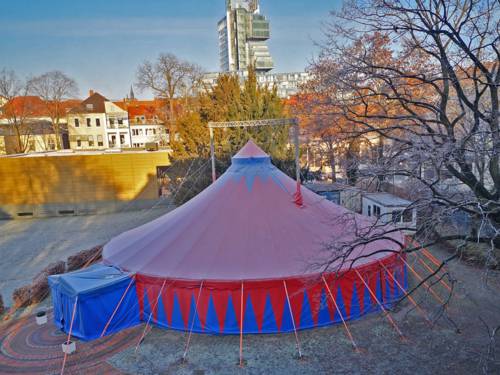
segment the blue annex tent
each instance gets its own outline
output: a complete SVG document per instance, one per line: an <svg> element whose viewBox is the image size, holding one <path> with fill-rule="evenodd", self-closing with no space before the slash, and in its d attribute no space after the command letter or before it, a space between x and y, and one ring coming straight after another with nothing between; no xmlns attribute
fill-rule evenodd
<svg viewBox="0 0 500 375"><path fill-rule="evenodd" d="M114 316L106 330L106 335L136 325L140 323L135 282L131 276L113 267L97 264L85 269L60 275L49 276L49 284L52 294L54 310L54 323L65 332L69 332L74 305L77 301L72 331L72 335L84 340L99 338L109 319ZM115 314L112 312L119 306ZM123 301L118 304L123 295Z"/></svg>

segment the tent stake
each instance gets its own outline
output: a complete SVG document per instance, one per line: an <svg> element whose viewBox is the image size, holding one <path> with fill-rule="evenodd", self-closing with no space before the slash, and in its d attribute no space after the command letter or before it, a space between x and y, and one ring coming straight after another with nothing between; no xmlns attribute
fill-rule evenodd
<svg viewBox="0 0 500 375"><path fill-rule="evenodd" d="M284 281L283 279L283 283L287 299L289 310L291 316L296 342L299 358L300 359L302 358L302 354L300 346L300 344L297 332L293 314L291 305L287 288L285 279Z"/></svg>
<svg viewBox="0 0 500 375"><path fill-rule="evenodd" d="M244 284L242 280L241 285L240 308L240 336L239 347L240 345L239 352L239 366L243 368L243 321L244 315L243 311L244 299Z"/></svg>
<svg viewBox="0 0 500 375"><path fill-rule="evenodd" d="M147 321L146 325L142 334L137 344L135 349L135 353L137 353L137 351L141 343L145 337L146 336L146 332L153 314L154 310L155 310L160 298L161 294L166 282L166 280L165 279L160 290L157 297L155 304L153 305Z"/></svg>
<svg viewBox="0 0 500 375"><path fill-rule="evenodd" d="M111 322L122 303L124 299L124 298L133 282L135 276L132 276L130 281L126 289L120 299L111 316L107 322L100 336L101 339L105 334Z"/></svg>
<svg viewBox="0 0 500 375"><path fill-rule="evenodd" d="M185 361L187 356L189 346L191 338L193 327L194 329L194 324L198 308L199 301L201 294L203 286L204 281L202 279L195 306L195 310L193 316L190 329L187 340L184 353L182 358L184 362Z"/></svg>
<svg viewBox="0 0 500 375"><path fill-rule="evenodd" d="M405 338L404 336L395 322L392 318L390 314L384 307L376 296L375 294L370 288L366 282L357 269L354 270L367 289L372 297L377 303L381 308L384 313L384 314L391 324L395 329L402 339L404 340Z"/></svg>
<svg viewBox="0 0 500 375"><path fill-rule="evenodd" d="M70 321L70 326L67 338L66 343L69 343L70 342L73 325L76 312L76 308L78 300L78 296L76 296L73 308L71 322ZM67 358L67 352L65 352L64 355L63 362L61 370L61 375L65 374L64 373L65 365Z"/></svg>
<svg viewBox="0 0 500 375"><path fill-rule="evenodd" d="M322 278L324 283L338 314L339 314L348 336L352 344L353 348L357 351L359 350L357 345L355 342L346 322L336 302L325 278L323 274Z"/></svg>

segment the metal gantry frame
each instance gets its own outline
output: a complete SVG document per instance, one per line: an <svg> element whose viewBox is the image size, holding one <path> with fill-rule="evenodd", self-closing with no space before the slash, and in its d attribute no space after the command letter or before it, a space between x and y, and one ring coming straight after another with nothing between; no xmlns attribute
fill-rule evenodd
<svg viewBox="0 0 500 375"><path fill-rule="evenodd" d="M212 166L212 180L214 183L216 179L215 160L214 129L221 128L233 128L242 127L242 128L266 126L293 126L294 128L295 161L296 169L296 181L300 184L299 145L299 124L297 118L283 118L279 119L267 119L243 121L213 122L209 122L208 125L210 136L211 168Z"/></svg>

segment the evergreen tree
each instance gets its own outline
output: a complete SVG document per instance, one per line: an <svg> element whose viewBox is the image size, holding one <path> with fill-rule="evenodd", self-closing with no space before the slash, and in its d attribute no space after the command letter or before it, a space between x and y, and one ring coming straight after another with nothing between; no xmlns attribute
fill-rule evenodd
<svg viewBox="0 0 500 375"><path fill-rule="evenodd" d="M237 75L225 74L219 76L215 85L210 91L198 94L193 106L190 111L185 113L177 119L176 126L178 133L178 139L172 139L173 157L173 163L171 175L180 183L176 188L184 191L176 195L176 203L180 204L194 196L210 184L210 156L208 122L238 121L279 118L285 117L283 102L279 97L276 88L259 87L254 69L250 67L248 71L248 76L242 86ZM264 126L266 127L214 129L214 134L217 164L217 175L222 174L230 164L230 158L251 138L265 151L270 154L274 163L288 174L294 174L293 148L288 148L289 138L289 128L281 126L277 127ZM193 165L197 166L195 175L190 175L193 171ZM184 178L180 178L184 173L186 174Z"/></svg>

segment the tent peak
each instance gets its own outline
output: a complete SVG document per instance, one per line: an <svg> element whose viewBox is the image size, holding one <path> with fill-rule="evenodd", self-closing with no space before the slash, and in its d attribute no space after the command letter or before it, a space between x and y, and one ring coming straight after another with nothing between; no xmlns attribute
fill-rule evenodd
<svg viewBox="0 0 500 375"><path fill-rule="evenodd" d="M239 151L239 152L232 157L237 158L258 158L269 157L269 155L264 152L251 138Z"/></svg>

